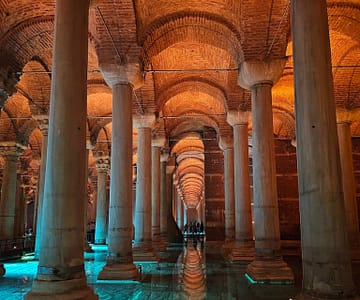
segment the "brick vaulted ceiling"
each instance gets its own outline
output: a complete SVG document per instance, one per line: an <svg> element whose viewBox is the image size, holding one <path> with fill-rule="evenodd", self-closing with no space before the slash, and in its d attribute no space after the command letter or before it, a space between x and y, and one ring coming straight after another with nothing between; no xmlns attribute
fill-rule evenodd
<svg viewBox="0 0 360 300"><path fill-rule="evenodd" d="M88 136L96 150L108 152L111 139L111 89L106 85L101 72L100 64L115 61L138 63L142 66L145 79L144 85L133 93L133 114L154 113L159 118L154 133L165 134L168 139L185 140L177 143L168 143L173 147L172 152L182 161L178 171L179 185L190 195L189 202L200 196L203 185L203 161L202 132L211 126L220 135L231 135L231 128L226 121L226 112L230 110L251 110L250 93L237 86L237 68L243 60L259 60L288 57L287 63L281 78L273 90L274 136L291 139L295 136L293 70L289 13L290 0L206 0L92 0L90 11L88 67ZM34 157L39 157L42 135L35 116L47 114L49 109L55 5L55 0L0 0L0 92L10 96L2 106L0 117L0 141L16 141L28 143ZM352 135L360 135L360 1L337 1L328 1L329 26L331 43L335 98L338 118L352 121ZM136 142L134 142L134 159L136 159ZM248 130L251 135L251 119Z"/></svg>

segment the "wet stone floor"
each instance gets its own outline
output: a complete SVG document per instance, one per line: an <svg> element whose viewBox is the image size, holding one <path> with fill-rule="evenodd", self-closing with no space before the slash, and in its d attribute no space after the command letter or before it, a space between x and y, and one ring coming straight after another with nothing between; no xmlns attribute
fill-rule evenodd
<svg viewBox="0 0 360 300"><path fill-rule="evenodd" d="M199 243L194 244L190 242L186 245L170 246L166 252L158 253L161 258L160 262L134 262L142 271L142 279L138 281L105 281L97 280L97 275L105 264L106 246L94 246L94 253L86 253L85 258L85 267L89 285L91 285L101 300L150 299L158 300L179 299L191 299L195 300L206 299L212 300L231 299L253 300L268 299L280 300L284 299L295 299L300 290L301 282L301 265L299 257L286 257L287 261L294 271L296 278L295 285L251 285L244 276L246 265L225 262L220 254L221 244L207 243L204 247ZM0 300L21 299L31 288L32 281L35 276L38 262L30 260L5 261L6 275L0 279ZM357 280L360 276L360 263L355 268ZM360 284L359 279L355 283Z"/></svg>

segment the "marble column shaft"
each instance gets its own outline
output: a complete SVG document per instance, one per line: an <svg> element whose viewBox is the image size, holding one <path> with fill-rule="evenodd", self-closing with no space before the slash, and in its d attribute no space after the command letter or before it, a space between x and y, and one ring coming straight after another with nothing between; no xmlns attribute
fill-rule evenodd
<svg viewBox="0 0 360 300"><path fill-rule="evenodd" d="M272 84L266 83L261 83L252 87L251 91L252 95L252 138L253 146L252 150L253 158L253 185L254 201L255 243L256 255L262 257L271 257L280 255L280 237L279 220L277 196L277 190L275 157L273 133L272 97L271 92Z"/></svg>
<svg viewBox="0 0 360 300"><path fill-rule="evenodd" d="M249 166L248 143L248 126L247 122L242 124L236 124L233 126L234 132L234 143L235 181L235 192L236 198L235 205L236 221L235 230L236 240L242 242L248 242L253 240L253 228L252 223L251 202L250 187Z"/></svg>
<svg viewBox="0 0 360 300"><path fill-rule="evenodd" d="M42 227L47 229L42 231L40 246L39 264L36 278L33 282L32 290L26 295L24 299L38 299L42 297L69 299L86 299L97 299L91 288L87 285L84 268L83 248L84 244L84 216L85 168L87 97L87 91L88 25L89 1L85 0L57 0L55 16L55 38L53 54L49 133L44 195Z"/></svg>
<svg viewBox="0 0 360 300"><path fill-rule="evenodd" d="M16 147L7 147L6 153L3 157L5 161L1 191L0 210L0 239L10 239L14 238L15 212L16 195L17 175L17 166L19 154L17 152Z"/></svg>
<svg viewBox="0 0 360 300"><path fill-rule="evenodd" d="M314 1L310 0L293 0L291 4L295 92L297 159L299 183L301 236L302 241L303 285L303 295L329 299L347 299L356 294L353 281L346 226L341 177L341 171L336 124L335 104L333 90L327 8L327 2L323 0Z"/></svg>
<svg viewBox="0 0 360 300"><path fill-rule="evenodd" d="M233 241L235 238L235 200L234 177L234 154L233 141L232 139L226 143L224 143L223 138L220 141L220 146L224 153L224 181L225 203L225 237L226 241Z"/></svg>
<svg viewBox="0 0 360 300"><path fill-rule="evenodd" d="M135 214L135 243L151 242L152 237L151 210L151 173L152 169L151 156L151 127L138 127L138 146L137 153L138 153L137 170L136 203Z"/></svg>
<svg viewBox="0 0 360 300"><path fill-rule="evenodd" d="M161 156L161 170L160 179L160 233L161 237L166 239L167 237L167 231L168 227L167 218L167 211L169 206L167 199L167 186L166 177L167 159L168 155L166 154Z"/></svg>
<svg viewBox="0 0 360 300"><path fill-rule="evenodd" d="M253 280L260 281L294 282L294 276L292 271L283 260L281 253L279 215L278 208L275 155L273 131L272 95L271 91L273 84L277 82L283 71L285 63L284 59L267 61L246 61L241 64L238 81L241 86L251 90L252 124L252 151L253 173L253 206L255 229L255 259L247 268L247 273ZM242 139L248 139L246 134Z"/></svg>
<svg viewBox="0 0 360 300"><path fill-rule="evenodd" d="M132 204L132 87L128 84L118 84L113 87L113 115L112 140L111 150L110 193L109 215L108 236L108 250L107 263L109 267L114 264L127 265L132 269L135 277L136 271L133 264L132 245Z"/></svg>
<svg viewBox="0 0 360 300"><path fill-rule="evenodd" d="M157 145L153 145L152 148L152 187L151 191L152 195L152 238L154 241L160 239L160 152L161 148Z"/></svg>

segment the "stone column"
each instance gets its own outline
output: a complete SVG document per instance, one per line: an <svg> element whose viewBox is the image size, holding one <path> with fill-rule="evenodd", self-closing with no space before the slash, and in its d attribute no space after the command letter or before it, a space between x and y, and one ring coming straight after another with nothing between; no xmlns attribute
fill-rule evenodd
<svg viewBox="0 0 360 300"><path fill-rule="evenodd" d="M229 111L227 115L227 122L233 127L234 143L234 165L235 199L235 243L226 259L233 261L252 261L254 258L254 251L253 232L251 206L250 184L249 169L248 136L248 124L249 112Z"/></svg>
<svg viewBox="0 0 360 300"><path fill-rule="evenodd" d="M222 136L219 141L219 147L223 150L224 154L224 181L225 203L225 243L233 242L235 237L235 205L234 182L234 154L233 141L232 137L228 137Z"/></svg>
<svg viewBox="0 0 360 300"><path fill-rule="evenodd" d="M173 214L173 200L173 175L175 168L175 161L172 157L173 163L166 166L166 200L164 200L168 203L166 205L167 209L166 213L167 217L167 241L170 242L181 242L182 240L182 235L176 224Z"/></svg>
<svg viewBox="0 0 360 300"><path fill-rule="evenodd" d="M47 157L48 135L48 129L49 119L48 115L37 115L33 117L36 119L42 134L41 159L40 164L39 185L38 186L39 190L37 204L37 217L36 222L35 241L35 245L34 258L39 260L40 248L40 241L42 233L43 208L44 190L45 183L46 161Z"/></svg>
<svg viewBox="0 0 360 300"><path fill-rule="evenodd" d="M111 152L110 185L109 221L108 230L108 252L106 260L106 264L103 269L99 274L98 279L124 280L128 279L135 280L139 278L139 273L133 262L132 241L133 232L132 217L132 125L132 98L133 90L142 84L141 70L139 64L136 63L124 65L119 65L115 63L100 63L100 67L106 81L112 88L113 95L112 102L112 137Z"/></svg>
<svg viewBox="0 0 360 300"><path fill-rule="evenodd" d="M28 188L28 185L24 184L24 180L25 174L23 174L18 176L17 182L16 197L15 212L14 233L14 237L17 238L22 237L25 233L25 213L26 201L25 196L26 188Z"/></svg>
<svg viewBox="0 0 360 300"><path fill-rule="evenodd" d="M354 296L356 292L352 278L351 260L350 259L341 178L341 170L336 125L335 104L333 90L328 22L326 1L294 0L291 4L295 90L297 157L299 183L303 273L303 298L313 297L325 299L348 299Z"/></svg>
<svg viewBox="0 0 360 300"><path fill-rule="evenodd" d="M360 246L360 237L358 220L358 212L356 196L356 189L353 165L352 152L351 132L350 129L351 122L347 121L337 122L337 128L339 144L340 160L341 164L342 182L343 191L344 195L345 215L347 229L350 247L354 250L358 250Z"/></svg>
<svg viewBox="0 0 360 300"><path fill-rule="evenodd" d="M167 233L168 229L167 218L168 203L167 198L166 174L167 163L169 155L169 154L165 152L161 154L161 158L160 159L161 163L160 186L160 237L162 242L164 246L168 244Z"/></svg>
<svg viewBox="0 0 360 300"><path fill-rule="evenodd" d="M158 137L152 140L152 176L151 174L152 186L151 190L152 198L152 239L153 243L160 243L160 165L161 147L163 147L165 143L165 137Z"/></svg>
<svg viewBox="0 0 360 300"><path fill-rule="evenodd" d="M285 60L275 60L270 62L250 61L245 61L240 65L239 78L239 84L244 88L251 90L252 111L253 171L253 202L255 229L255 260L247 267L247 273L254 281L268 281L293 282L294 278L291 270L283 260L281 254L279 220L276 177L275 156L273 134L272 96L271 91L273 85L281 75L285 64Z"/></svg>
<svg viewBox="0 0 360 300"><path fill-rule="evenodd" d="M87 78L88 34L88 22L89 0L57 0L55 16L55 39L53 59L48 148L44 194L42 228L40 247L39 264L36 278L33 282L32 290L26 295L25 299L53 298L70 299L98 299L91 288L87 285L84 267L83 249L84 229L84 177L85 168L87 96L86 90Z"/></svg>
<svg viewBox="0 0 360 300"><path fill-rule="evenodd" d="M106 187L107 173L108 175L110 161L109 160L109 156L98 156L96 158L97 180L97 192L96 211L95 234L95 244L106 244L107 228L107 216L106 193Z"/></svg>
<svg viewBox="0 0 360 300"><path fill-rule="evenodd" d="M19 156L23 151L26 147L23 146L14 142L0 142L0 155L4 158L5 162L1 191L0 212L0 239L14 239L15 212L16 194L17 172L17 165Z"/></svg>
<svg viewBox="0 0 360 300"><path fill-rule="evenodd" d="M92 248L90 246L88 240L87 242L87 237L88 217L88 207L89 203L88 190L88 179L89 181L88 173L89 151L94 148L91 144L90 140L87 138L86 142L85 167L84 178L85 182L84 187L85 188L84 193L84 212L83 210L84 218L84 228L83 226L84 234L84 251L87 252L93 252Z"/></svg>
<svg viewBox="0 0 360 300"><path fill-rule="evenodd" d="M151 260L156 258L153 252L152 243L152 193L151 189L152 185L152 180L151 176L152 170L151 141L152 137L152 128L155 123L155 114L144 114L146 115L135 116L133 124L137 129L138 134L137 155L137 171L135 211L135 245L134 250L136 250L136 255L135 260Z"/></svg>

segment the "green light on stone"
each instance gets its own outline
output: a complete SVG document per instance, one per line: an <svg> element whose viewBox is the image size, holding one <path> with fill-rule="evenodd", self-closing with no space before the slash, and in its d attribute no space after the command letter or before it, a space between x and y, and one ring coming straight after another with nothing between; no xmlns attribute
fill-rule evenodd
<svg viewBox="0 0 360 300"><path fill-rule="evenodd" d="M287 280L281 281L257 281L253 279L246 273L245 272L245 277L251 285L252 284L259 284L276 285L293 285L294 283L295 282Z"/></svg>
<svg viewBox="0 0 360 300"><path fill-rule="evenodd" d="M21 261L30 261L34 260L34 255L25 255L21 257Z"/></svg>
<svg viewBox="0 0 360 300"><path fill-rule="evenodd" d="M250 284L257 284L258 282L254 280L246 273L245 272L245 277L248 281Z"/></svg>

